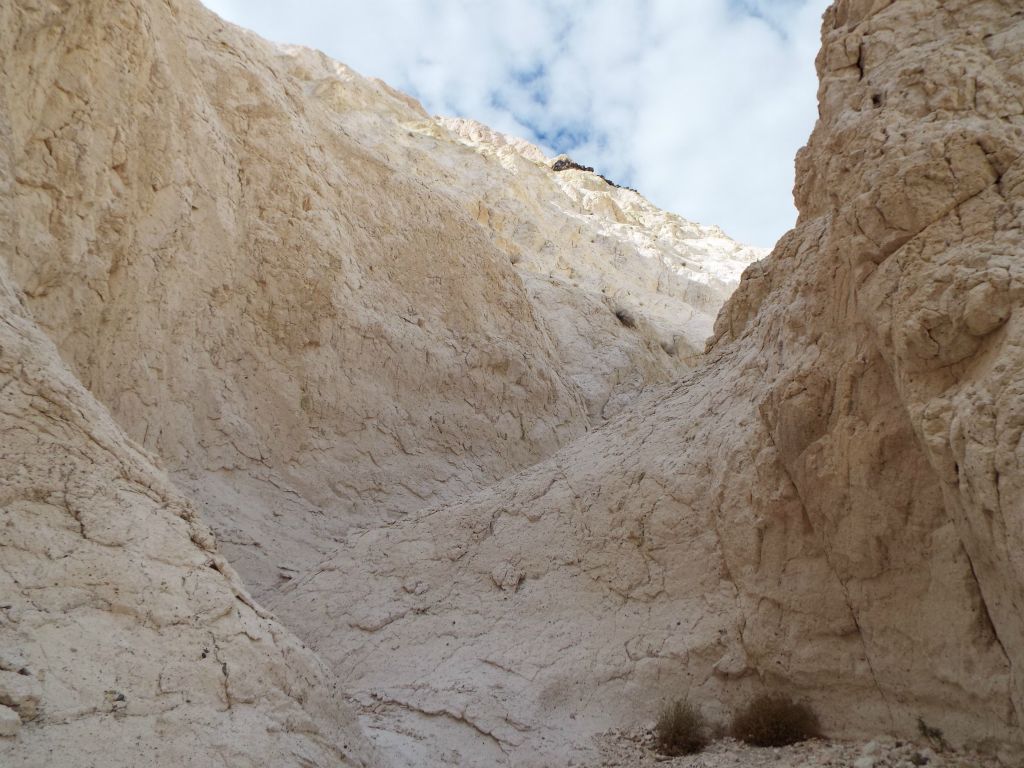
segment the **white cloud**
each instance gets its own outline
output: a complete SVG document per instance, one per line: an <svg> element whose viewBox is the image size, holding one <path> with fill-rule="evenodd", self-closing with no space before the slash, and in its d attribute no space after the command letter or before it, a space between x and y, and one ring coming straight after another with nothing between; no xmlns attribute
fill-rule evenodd
<svg viewBox="0 0 1024 768"><path fill-rule="evenodd" d="M829 0L489 0L376 0L372 3L336 0L204 0L212 10L273 40L316 47L365 74L376 76L419 98L432 113L467 116L570 155L617 181L634 186L660 206L702 223L718 223L735 238L758 245L771 245L796 219L792 203L793 155L807 138L816 116L814 58L820 17Z"/></svg>

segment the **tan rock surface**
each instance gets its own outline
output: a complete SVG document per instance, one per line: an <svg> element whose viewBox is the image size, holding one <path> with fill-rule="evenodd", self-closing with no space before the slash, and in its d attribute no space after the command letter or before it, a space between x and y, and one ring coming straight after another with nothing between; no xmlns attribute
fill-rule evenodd
<svg viewBox="0 0 1024 768"><path fill-rule="evenodd" d="M472 190L462 202L486 229L497 247L515 264L558 349L561 364L584 395L593 424L599 424L625 406L645 384L666 380L657 365L666 362L655 350L659 347L672 358L670 369L676 376L696 360L712 330L717 311L735 288L745 267L768 252L735 243L717 227L700 225L657 208L634 190L615 186L595 173L572 169L551 173L555 160L524 140L503 135L469 119L440 118L437 123L424 123L420 130L443 138L438 123L492 162L477 165L458 155L460 174L452 179L454 189ZM607 310L611 309L654 353L655 361L620 343ZM444 144L431 154L444 157Z"/></svg>
<svg viewBox="0 0 1024 768"><path fill-rule="evenodd" d="M717 321L707 360L684 374L736 267L756 254L582 171L553 172L540 150L467 121L433 121L410 99L309 50L276 48L219 21L190 0L24 3L0 4L0 435L0 652L0 755L14 765L115 764L279 765L374 762L333 676L357 699L364 729L397 765L550 766L610 757L604 731L647 723L665 700L686 695L716 721L763 688L783 688L816 704L829 734L914 735L922 721L956 744L1019 760L1024 699L1024 273L1024 19L1017 0L838 0L824 18L819 124L798 161L799 222L766 261L753 264ZM250 582L329 664L331 671L249 598L192 505L172 487L147 450L159 454L193 495ZM353 530L426 505L404 520Z"/></svg>
<svg viewBox="0 0 1024 768"><path fill-rule="evenodd" d="M349 525L371 523L478 489L550 454L610 415L650 383L669 381L685 367L683 357L710 332L710 319L725 295L708 288L696 313L675 294L695 291L699 281L676 279L660 255L690 253L697 271L705 247L728 251L731 269L757 255L730 242L703 243L701 229L664 214L656 248L636 240L637 224L617 226L583 208L568 222L572 188L535 163L519 177L439 126L413 100L309 50L281 49L221 21L193 1L61 2L13 2L1 7L5 108L10 116L17 229L8 258L12 278L74 372L137 442L163 457L177 482L191 492L232 560L258 595L273 589L310 561L328 554ZM545 269L516 271L511 257L530 259L549 242L574 244ZM590 210L624 196L646 217L659 215L642 197L608 188L584 193ZM645 277L609 297L610 277L635 271ZM599 281L579 282L591 265L613 261ZM613 315L625 301L638 322L628 329ZM690 314L670 325L654 319L680 306Z"/></svg>
<svg viewBox="0 0 1024 768"><path fill-rule="evenodd" d="M300 765L365 766L379 764L329 669L281 624L253 602L233 570L215 550L211 533L146 453L128 440L106 412L65 368L51 342L40 332L10 286L0 264L0 642L0 759L4 768L69 766ZM6 249L13 217L8 194L0 204L0 229ZM9 155L4 144L0 153L0 178L10 185Z"/></svg>
<svg viewBox="0 0 1024 768"><path fill-rule="evenodd" d="M483 155L497 159L509 174L491 172L474 176L469 186L476 192L478 216L493 234L497 245L508 252L522 271L570 281L571 285L604 296L649 326L650 334L683 356L702 351L720 307L736 288L742 271L752 262L767 255L767 251L738 244L716 227L700 225L657 208L634 190L608 184L608 180L595 173L570 168L554 174L549 171L555 162L530 143L495 132L473 120L442 118L438 122Z"/></svg>
<svg viewBox="0 0 1024 768"><path fill-rule="evenodd" d="M665 699L686 695L717 720L753 692L778 686L815 702L831 734L916 734L919 718L957 744L1010 752L1021 743L1024 581L1019 558L1024 497L1024 273L1024 185L1024 16L1013 0L840 0L825 14L818 126L797 162L799 221L767 261L752 266L719 319L710 362L659 391L650 392L603 426L542 463L468 499L350 538L340 552L274 598L274 607L335 666L361 698L365 723L411 765L552 765L593 757L593 734L651 718Z"/></svg>

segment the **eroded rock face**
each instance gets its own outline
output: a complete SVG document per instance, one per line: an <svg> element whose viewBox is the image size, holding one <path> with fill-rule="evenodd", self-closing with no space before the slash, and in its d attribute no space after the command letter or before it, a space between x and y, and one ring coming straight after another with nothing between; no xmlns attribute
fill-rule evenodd
<svg viewBox="0 0 1024 768"><path fill-rule="evenodd" d="M753 265L719 318L708 364L644 398L546 461L456 505L442 506L356 538L273 600L276 610L337 667L361 697L367 719L411 764L540 765L588 755L591 733L652 718L665 698L687 696L715 719L763 688L783 688L815 703L830 734L885 731L913 736L920 720L955 742L1010 751L1021 745L1024 580L1021 569L1024 468L1024 209L1024 14L1015 0L840 0L824 16L819 123L797 162L799 221L766 261Z"/></svg>
<svg viewBox="0 0 1024 768"><path fill-rule="evenodd" d="M691 355L703 348L719 309L736 287L743 269L768 252L736 243L717 227L700 225L657 208L633 190L615 186L589 168L547 159L536 146L494 131L472 120L443 118L438 121L479 153L497 160L510 174L490 174L470 185L482 199L481 216L498 245L509 253L521 271L562 279L613 301L615 308L636 317L663 346L671 347L676 354Z"/></svg>
<svg viewBox="0 0 1024 768"><path fill-rule="evenodd" d="M459 140L408 98L310 50L278 48L221 21L194 1L7 3L1 10L5 110L9 113L16 226L7 256L11 277L71 368L135 441L164 458L176 482L194 496L229 556L258 595L267 593L333 548L345 530L474 491L546 456L616 412L646 386L674 378L711 329L710 319L725 295L710 291L695 310L699 282L678 280L663 254L677 259L703 242L699 235L665 230L656 255L626 233L611 232L608 217L579 207L574 221L556 212L530 221L535 211L557 197L571 208L571 185L537 162L520 175ZM516 269L512 260L529 261L551 241L572 244L549 270ZM614 271L646 275L622 296L602 293ZM723 239L733 272L757 255ZM618 191L577 194L614 213ZM590 264L615 260L599 282L579 280ZM641 322L628 329L614 315L624 300ZM652 215L653 207L630 192L630 205ZM669 324L656 319L678 309L684 318Z"/></svg>
<svg viewBox="0 0 1024 768"><path fill-rule="evenodd" d="M400 765L550 765L593 756L593 733L650 720L665 699L686 696L716 720L763 688L781 688L814 702L829 733L915 733L921 721L959 743L990 750L1019 748L1024 691L1024 466L1024 212L1024 14L1015 0L839 0L824 17L819 124L798 161L799 222L767 260L753 264L718 319L706 362L684 374L736 267L755 254L577 168L554 173L540 150L466 121L433 121L410 99L310 51L276 49L185 2L88 2L0 5L0 221L3 237L0 289L0 545L0 748L7 763L37 765L87 760L159 764L371 764L375 759L343 703L333 673L356 695L365 727ZM249 598L190 503L173 488L146 449L159 453L196 498L251 582L332 667L331 671ZM349 526L429 504L405 520L346 536Z"/></svg>
<svg viewBox="0 0 1024 768"><path fill-rule="evenodd" d="M17 298L0 267L0 595L0 764L13 768L50 766L315 765L371 766L381 764L364 738L334 676L312 652L251 599L232 568L216 550L211 532L146 453L129 441L107 413L79 384ZM4 248L9 248L10 196L2 204ZM3 146L1 173L9 185L9 155Z"/></svg>

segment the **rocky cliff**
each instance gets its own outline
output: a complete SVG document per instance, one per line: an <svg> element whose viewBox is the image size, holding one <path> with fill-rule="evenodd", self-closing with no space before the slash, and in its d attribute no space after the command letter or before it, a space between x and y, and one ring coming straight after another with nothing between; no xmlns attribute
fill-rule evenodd
<svg viewBox="0 0 1024 768"><path fill-rule="evenodd" d="M73 755L127 765L159 748L155 763L372 761L327 669L249 598L221 551L240 568L249 586L264 595L330 552L343 532L481 487L542 458L617 412L643 389L685 371L743 266L759 255L586 173L557 174L539 150L519 142L514 160L504 153L508 138L429 118L414 101L307 49L279 49L214 17L195 2L95 2L13 3L0 6L4 296L3 389L4 634L0 701L16 764L68 763Z"/></svg>
<svg viewBox="0 0 1024 768"><path fill-rule="evenodd" d="M159 454L217 531L224 550L258 594L265 594L334 546L344 531L474 491L546 456L611 415L647 385L675 378L711 331L712 316L756 252L654 208L635 193L611 187L591 174L556 175L534 147L515 161L475 150L499 141L492 135L472 148L404 96L310 50L277 48L220 20L194 2L7 4L3 7L4 97L10 119L16 228L6 256L12 278L74 372L135 441Z"/></svg>
<svg viewBox="0 0 1024 768"><path fill-rule="evenodd" d="M685 696L716 720L762 689L783 689L815 703L831 735L941 728L949 740L1017 758L1024 693L1024 318L1024 13L1016 0L838 0L824 17L818 126L797 159L798 224L765 260L711 228L657 210L638 194L470 121L431 119L415 101L310 50L278 48L221 21L192 0L14 2L0 4L0 551L0 733L4 764L548 765L593 759L595 733L650 720L665 699ZM282 623L250 598L233 568Z"/></svg>
<svg viewBox="0 0 1024 768"><path fill-rule="evenodd" d="M826 13L820 57L820 120L797 162L799 222L766 261L751 266L717 322L708 363L644 398L546 461L458 504L437 508L356 538L274 600L275 609L341 671L368 711L407 737L409 754L458 755L460 764L541 764L587 746L591 733L654 715L664 699L686 695L716 719L757 690L780 688L814 701L832 734L880 730L913 736L920 720L956 741L995 747L1020 742L1022 581L1020 569L1024 409L1022 225L1024 13L1016 2L839 1Z"/></svg>
<svg viewBox="0 0 1024 768"><path fill-rule="evenodd" d="M194 505L175 490L150 456L130 440L68 370L18 299L0 266L0 596L0 762L5 766L319 765L364 766L379 764L328 667L254 601L216 548L210 529L199 519ZM8 244L14 221L8 188L0 205L0 231ZM0 165L9 181L9 156L5 145Z"/></svg>

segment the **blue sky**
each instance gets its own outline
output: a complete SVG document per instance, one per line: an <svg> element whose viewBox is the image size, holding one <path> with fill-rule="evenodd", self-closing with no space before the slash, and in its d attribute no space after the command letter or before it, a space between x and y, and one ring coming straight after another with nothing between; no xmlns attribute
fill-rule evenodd
<svg viewBox="0 0 1024 768"><path fill-rule="evenodd" d="M795 222L792 194L794 153L807 139L816 117L816 80L813 63L825 0L376 0L203 0L215 12L270 39L318 48L362 73L378 77L418 98L432 114L467 116L540 144L553 153L562 151L620 183L636 187L657 205L705 224L720 224L733 238L769 247Z"/></svg>

